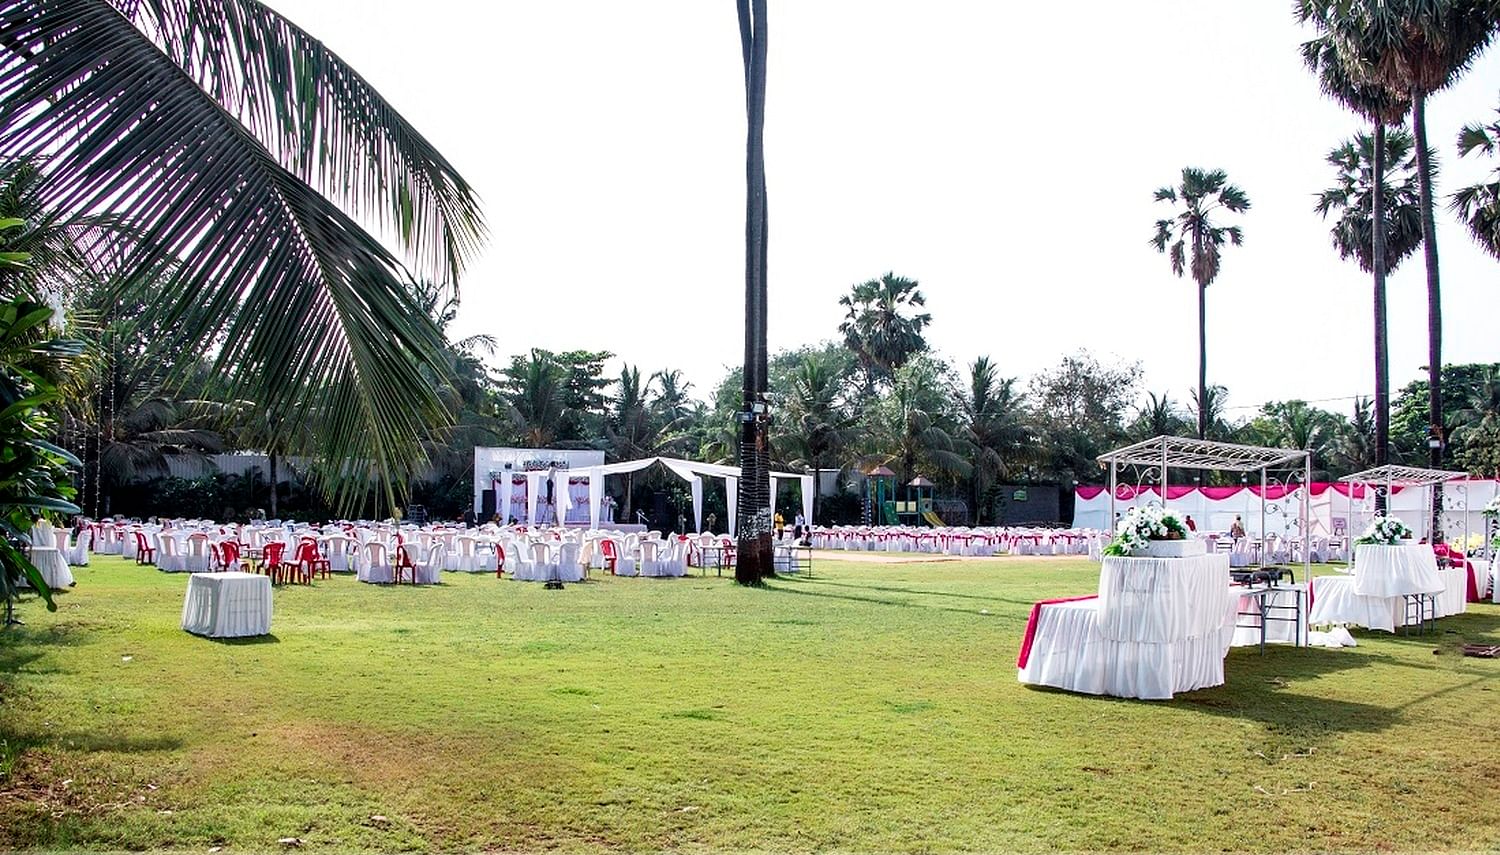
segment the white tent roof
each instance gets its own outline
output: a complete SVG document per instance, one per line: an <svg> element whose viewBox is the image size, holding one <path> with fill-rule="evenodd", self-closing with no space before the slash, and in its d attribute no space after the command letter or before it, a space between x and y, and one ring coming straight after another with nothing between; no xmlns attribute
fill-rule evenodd
<svg viewBox="0 0 1500 855"><path fill-rule="evenodd" d="M1101 464L1144 465L1158 467L1164 465L1169 468L1238 471L1242 472L1282 467L1293 463L1300 464L1308 457L1308 451L1244 445L1181 437L1159 436L1154 438L1109 452L1096 458Z"/></svg>
<svg viewBox="0 0 1500 855"><path fill-rule="evenodd" d="M1418 468L1395 465L1388 465L1365 470L1339 478L1341 482L1368 484L1384 484L1394 486L1427 486L1467 478L1467 473L1442 470Z"/></svg>

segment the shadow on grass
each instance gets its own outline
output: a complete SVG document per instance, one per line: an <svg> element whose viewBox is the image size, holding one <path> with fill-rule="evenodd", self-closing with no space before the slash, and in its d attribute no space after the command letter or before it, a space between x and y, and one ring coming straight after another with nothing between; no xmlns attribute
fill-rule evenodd
<svg viewBox="0 0 1500 855"><path fill-rule="evenodd" d="M988 616L994 616L994 612L982 611L978 608L964 608L876 596L861 596L856 594L796 587L802 585L812 586L830 584L814 580L796 580L791 587L779 583L794 581L780 576L765 582L764 590L793 595L835 599L856 602L905 608L927 609ZM975 598L987 601L1022 606L1029 609L1034 601L997 598ZM872 586L844 585L849 588L882 592L895 592L901 589Z"/></svg>
<svg viewBox="0 0 1500 855"><path fill-rule="evenodd" d="M833 591L819 591L791 586L778 585L767 578L763 589L781 594L791 594L797 597L817 597L829 600L845 600L851 603L869 603L875 606L894 606L900 609L928 609L934 612L958 612L964 615L982 615L991 618L997 614L989 610L971 609L962 609L952 606L941 606L909 600L893 600L883 597L861 597L855 594L843 594ZM1012 603L1030 607L1032 601L1013 600L995 600L999 603ZM785 581L783 576L776 579Z"/></svg>
<svg viewBox="0 0 1500 855"><path fill-rule="evenodd" d="M279 637L271 633L264 635L256 636L221 638L204 637L204 640L227 646L245 646L280 643Z"/></svg>
<svg viewBox="0 0 1500 855"><path fill-rule="evenodd" d="M944 597L1002 603L1015 603L1019 601L998 597L895 586L864 585L820 579L794 579L796 581L811 585L827 586L892 593L901 593L914 595Z"/></svg>

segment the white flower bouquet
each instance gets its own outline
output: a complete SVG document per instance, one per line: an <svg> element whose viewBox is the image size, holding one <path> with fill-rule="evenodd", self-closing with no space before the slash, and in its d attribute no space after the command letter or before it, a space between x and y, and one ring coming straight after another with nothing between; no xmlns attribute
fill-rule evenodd
<svg viewBox="0 0 1500 855"><path fill-rule="evenodd" d="M1487 517L1500 517L1500 495L1497 495L1488 502L1482 510L1482 514Z"/></svg>
<svg viewBox="0 0 1500 855"><path fill-rule="evenodd" d="M1144 549L1150 540L1181 540L1187 536L1187 528L1181 517L1174 511L1156 506L1134 507L1128 510L1117 526L1114 538L1104 551L1106 555L1127 556Z"/></svg>
<svg viewBox="0 0 1500 855"><path fill-rule="evenodd" d="M1398 545L1401 541L1412 537L1412 530L1397 517L1389 516L1376 516L1365 531L1355 540L1355 544L1366 545Z"/></svg>

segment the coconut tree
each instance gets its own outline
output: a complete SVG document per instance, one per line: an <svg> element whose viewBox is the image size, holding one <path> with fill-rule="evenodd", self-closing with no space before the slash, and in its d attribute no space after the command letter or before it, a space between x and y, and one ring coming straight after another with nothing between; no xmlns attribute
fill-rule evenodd
<svg viewBox="0 0 1500 855"><path fill-rule="evenodd" d="M915 311L926 304L917 281L888 272L881 277L856 284L838 301L847 311L839 327L847 347L857 358L864 374L866 395L873 395L878 383L892 381L895 372L913 355L927 349L923 332L931 321L930 313Z"/></svg>
<svg viewBox="0 0 1500 855"><path fill-rule="evenodd" d="M767 321L767 202L763 138L764 134L767 54L767 0L737 0L736 5L741 40L747 120L746 166L745 290L746 306L745 347L739 449L741 476L739 484L736 583L757 586L762 578L774 574L772 547L772 501L769 482L769 449L765 399L768 386Z"/></svg>
<svg viewBox="0 0 1500 855"><path fill-rule="evenodd" d="M502 391L503 409L508 416L520 442L526 447L541 448L553 444L561 423L565 406L565 371L545 353L534 350L527 356L514 356L511 366L503 371Z"/></svg>
<svg viewBox="0 0 1500 855"><path fill-rule="evenodd" d="M969 367L968 384L955 391L962 439L969 450L971 497L975 513L975 524L982 524L987 509L986 496L992 486L1001 478L1009 476L1015 467L1038 462L1037 447L1026 426L1023 405L1013 378L1001 378L988 356L979 356Z"/></svg>
<svg viewBox="0 0 1500 855"><path fill-rule="evenodd" d="M1335 169L1336 183L1319 194L1315 210L1326 219L1334 215L1331 242L1344 260L1354 259L1362 270L1374 276L1375 337L1374 466L1389 462L1389 381L1385 277L1421 246L1420 196L1412 136L1402 128L1385 129L1385 122L1375 121L1371 135L1362 133L1334 148L1325 159ZM1386 226L1377 232L1373 225L1378 215Z"/></svg>
<svg viewBox="0 0 1500 855"><path fill-rule="evenodd" d="M214 366L229 378L233 399L256 401L292 431L310 438L333 472L405 471L421 465L421 439L447 418L421 368L442 369L440 336L411 296L412 273L453 287L484 234L475 196L458 172L357 73L317 40L256 0L0 0L0 159L38 155L48 206L72 218L112 213L137 237L113 242L126 268L154 282L144 311L180 349L214 353ZM328 480L330 497L347 505L362 494L366 478L352 475Z"/></svg>
<svg viewBox="0 0 1500 855"><path fill-rule="evenodd" d="M1224 170L1206 170L1188 167L1183 169L1179 186L1159 188L1155 193L1155 200L1182 206L1172 219L1159 219L1151 243L1158 251L1169 255L1173 273L1180 277L1190 271L1198 290L1199 375L1198 392L1198 438L1204 438L1207 432L1206 307L1206 289L1220 273L1222 250L1226 242L1240 246L1244 236L1239 226L1224 226L1215 221L1214 216L1217 212L1242 213L1250 208L1250 199L1239 187L1228 183Z"/></svg>
<svg viewBox="0 0 1500 855"><path fill-rule="evenodd" d="M1491 180L1462 188L1452 195L1451 207L1462 219L1477 242L1491 255L1500 258L1500 165L1491 172ZM1486 156L1494 156L1500 143L1500 119L1488 125L1472 124L1464 127L1458 137L1459 156L1464 157L1476 152Z"/></svg>
<svg viewBox="0 0 1500 855"><path fill-rule="evenodd" d="M782 438L796 451L791 461L814 471L814 519L817 519L817 500L822 471L839 468L841 455L850 441L854 420L846 401L844 377L835 360L825 353L810 353L804 357L792 374L790 392L787 402L787 427Z"/></svg>
<svg viewBox="0 0 1500 855"><path fill-rule="evenodd" d="M1427 137L1426 100L1458 79L1492 40L1500 17L1500 6L1491 0L1297 0L1296 13L1301 20L1315 24L1330 39L1343 69L1355 80L1409 96L1417 158L1428 303L1429 436L1441 440L1443 430L1441 387L1441 320L1440 283L1433 202L1434 165ZM1429 463L1437 468L1442 461L1442 442L1431 442Z"/></svg>

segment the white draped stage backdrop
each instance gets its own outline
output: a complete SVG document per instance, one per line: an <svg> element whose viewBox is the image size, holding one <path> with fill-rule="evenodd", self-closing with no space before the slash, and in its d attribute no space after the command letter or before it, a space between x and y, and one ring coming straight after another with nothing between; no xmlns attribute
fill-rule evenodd
<svg viewBox="0 0 1500 855"><path fill-rule="evenodd" d="M655 457L604 465L602 452L581 452L528 449L498 449L476 448L476 512L481 508L480 494L484 484L493 485L497 512L505 522L512 519L532 525L539 520L539 498L547 493L545 482L551 481L556 521L600 528L605 477L643 470L658 464L689 484L695 530L702 531L705 477L723 480L728 507L727 532L736 531L738 482L740 471L737 467L664 457ZM773 471L770 478L773 497L782 481L793 481L799 486L803 518L812 520L814 490L813 475ZM496 469L505 461L516 467L536 465L537 460L558 462L559 466L523 471ZM575 462L570 455L587 454L591 459Z"/></svg>
<svg viewBox="0 0 1500 855"><path fill-rule="evenodd" d="M1230 487L1168 486L1167 505L1193 517L1199 531L1226 532L1238 515L1250 536L1262 536L1261 490L1259 485ZM1374 491L1361 484L1314 482L1310 487L1309 522L1313 535L1358 536L1370 522L1374 509ZM1467 479L1444 484L1443 541L1460 538L1466 532L1484 532L1482 509L1499 491L1495 479ZM1265 531L1288 538L1297 534L1303 486L1269 485L1266 491ZM1418 533L1425 532L1434 494L1430 487L1395 488L1388 504L1388 510ZM1080 485L1075 490L1074 528L1111 529L1108 487ZM1114 511L1122 514L1133 506L1161 505L1160 490L1154 485L1139 486L1119 484Z"/></svg>

